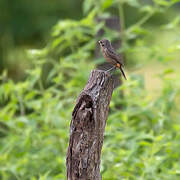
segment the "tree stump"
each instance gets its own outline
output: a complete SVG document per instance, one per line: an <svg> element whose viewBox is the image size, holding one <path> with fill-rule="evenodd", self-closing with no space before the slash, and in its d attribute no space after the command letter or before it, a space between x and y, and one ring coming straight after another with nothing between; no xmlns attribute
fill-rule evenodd
<svg viewBox="0 0 180 180"><path fill-rule="evenodd" d="M67 167L67 180L101 180L100 171L100 159L104 136L104 132L109 109L109 104L111 99L114 86L114 83L111 75L101 70L93 70L91 73L87 84L79 96L72 114L72 119L70 127L70 132L69 145L67 153L66 165Z"/></svg>

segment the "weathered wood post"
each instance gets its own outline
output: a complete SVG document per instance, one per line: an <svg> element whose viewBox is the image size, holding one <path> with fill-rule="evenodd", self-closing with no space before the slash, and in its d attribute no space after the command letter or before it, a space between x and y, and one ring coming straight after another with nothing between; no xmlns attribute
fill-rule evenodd
<svg viewBox="0 0 180 180"><path fill-rule="evenodd" d="M110 74L100 70L93 70L91 73L87 84L79 96L72 114L72 119L70 127L70 132L69 145L67 153L66 165L67 167L67 180L101 180L100 171L100 159L101 151L103 143L104 136L104 132L109 109L109 105L111 98L114 84L112 78Z"/></svg>

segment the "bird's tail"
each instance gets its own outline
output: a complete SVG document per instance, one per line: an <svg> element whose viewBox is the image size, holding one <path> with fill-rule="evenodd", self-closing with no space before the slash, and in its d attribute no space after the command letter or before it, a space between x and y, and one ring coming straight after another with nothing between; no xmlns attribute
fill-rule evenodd
<svg viewBox="0 0 180 180"><path fill-rule="evenodd" d="M127 80L126 76L122 68L122 66L119 67L119 68L122 74L125 79L126 80Z"/></svg>

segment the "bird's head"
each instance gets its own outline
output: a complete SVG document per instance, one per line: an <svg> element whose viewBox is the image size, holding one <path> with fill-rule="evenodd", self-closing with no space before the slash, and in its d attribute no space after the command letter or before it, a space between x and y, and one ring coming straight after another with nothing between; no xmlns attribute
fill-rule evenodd
<svg viewBox="0 0 180 180"><path fill-rule="evenodd" d="M104 48L111 46L110 45L110 41L106 39L105 39L98 41L101 47Z"/></svg>

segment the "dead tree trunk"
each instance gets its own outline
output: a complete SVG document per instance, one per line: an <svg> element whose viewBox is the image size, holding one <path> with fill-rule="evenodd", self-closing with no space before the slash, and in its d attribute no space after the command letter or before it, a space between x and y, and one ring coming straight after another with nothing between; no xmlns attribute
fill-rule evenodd
<svg viewBox="0 0 180 180"><path fill-rule="evenodd" d="M67 167L67 180L101 180L100 171L100 158L103 141L105 127L108 114L109 106L113 90L114 83L110 74L100 70L93 70L90 75L90 77L87 84L79 96L72 114L72 119L70 127L70 132L69 145L67 153L66 165Z"/></svg>

